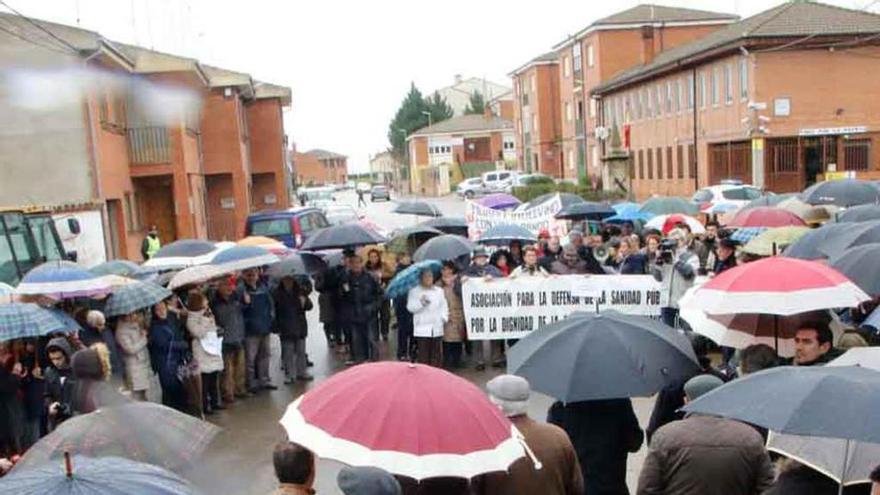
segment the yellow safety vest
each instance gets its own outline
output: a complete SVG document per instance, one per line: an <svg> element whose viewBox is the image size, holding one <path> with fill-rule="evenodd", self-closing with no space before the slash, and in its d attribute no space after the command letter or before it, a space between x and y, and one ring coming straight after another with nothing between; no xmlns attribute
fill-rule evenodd
<svg viewBox="0 0 880 495"><path fill-rule="evenodd" d="M146 238L148 245L146 253L148 259L152 259L155 255L161 248L161 243L158 237L152 237L148 235Z"/></svg>

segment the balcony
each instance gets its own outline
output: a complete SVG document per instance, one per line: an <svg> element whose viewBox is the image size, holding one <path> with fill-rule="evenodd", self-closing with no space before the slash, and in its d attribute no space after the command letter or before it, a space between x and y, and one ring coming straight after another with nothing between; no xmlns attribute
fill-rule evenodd
<svg viewBox="0 0 880 495"><path fill-rule="evenodd" d="M171 141L167 127L159 126L153 126L151 127L145 127L129 128L127 132L129 155L130 162L135 165L144 164L169 163L171 160Z"/></svg>

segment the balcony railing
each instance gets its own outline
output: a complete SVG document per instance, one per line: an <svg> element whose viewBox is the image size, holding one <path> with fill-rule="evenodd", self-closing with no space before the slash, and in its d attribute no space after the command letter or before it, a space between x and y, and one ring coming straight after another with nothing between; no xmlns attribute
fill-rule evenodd
<svg viewBox="0 0 880 495"><path fill-rule="evenodd" d="M129 157L132 164L140 164L167 163L171 161L171 142L167 127L155 126L153 127L147 127L129 128L127 132L129 153Z"/></svg>

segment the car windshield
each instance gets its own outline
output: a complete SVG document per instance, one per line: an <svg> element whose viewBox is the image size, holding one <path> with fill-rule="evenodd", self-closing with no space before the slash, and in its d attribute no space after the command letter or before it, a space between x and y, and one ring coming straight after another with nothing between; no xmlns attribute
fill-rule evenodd
<svg viewBox="0 0 880 495"><path fill-rule="evenodd" d="M755 188L741 187L743 188L735 188L722 191L722 196L728 200L752 200L761 197L761 191Z"/></svg>
<svg viewBox="0 0 880 495"><path fill-rule="evenodd" d="M276 219L256 220L251 225L251 230L250 235L255 236L266 236L270 237L275 236L290 235L292 234L290 218L280 218Z"/></svg>
<svg viewBox="0 0 880 495"><path fill-rule="evenodd" d="M373 188L373 192L384 192L388 189L384 186L377 186Z"/></svg>

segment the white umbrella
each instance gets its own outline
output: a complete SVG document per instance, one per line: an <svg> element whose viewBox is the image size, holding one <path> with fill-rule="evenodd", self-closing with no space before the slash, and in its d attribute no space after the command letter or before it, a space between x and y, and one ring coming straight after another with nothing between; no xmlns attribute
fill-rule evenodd
<svg viewBox="0 0 880 495"><path fill-rule="evenodd" d="M859 366L870 369L880 371L880 348L876 347L856 347L848 350L842 355L827 364L829 366ZM880 457L878 457L878 462L880 462Z"/></svg>
<svg viewBox="0 0 880 495"><path fill-rule="evenodd" d="M843 439L785 434L770 432L767 443L767 449L795 460L827 476L843 486L870 482L870 474L880 459L880 444L854 441Z"/></svg>
<svg viewBox="0 0 880 495"><path fill-rule="evenodd" d="M168 283L168 288L172 290L189 285L199 284L204 283L210 280L221 277L229 273L228 271L217 265L200 265L187 268L174 275Z"/></svg>

